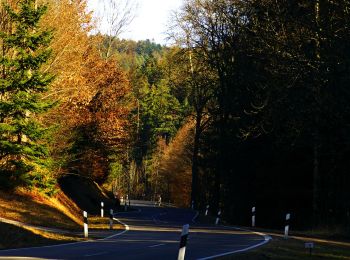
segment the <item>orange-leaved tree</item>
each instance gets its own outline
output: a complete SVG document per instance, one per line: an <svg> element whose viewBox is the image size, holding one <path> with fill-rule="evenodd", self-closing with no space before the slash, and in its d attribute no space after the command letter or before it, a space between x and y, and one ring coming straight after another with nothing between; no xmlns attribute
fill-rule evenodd
<svg viewBox="0 0 350 260"><path fill-rule="evenodd" d="M182 126L170 144L166 147L160 160L159 171L159 177L162 189L161 194L167 194L169 200L179 206L189 206L191 195L191 175L193 144L194 122L188 122Z"/></svg>
<svg viewBox="0 0 350 260"><path fill-rule="evenodd" d="M100 42L100 37L89 35L93 27L92 14L86 11L86 0L74 1L65 0L59 1L49 0L49 14L44 21L44 26L54 29L54 39L51 46L53 50L53 57L46 69L55 73L57 77L49 96L59 100L58 106L45 118L46 122L56 122L57 128L52 147L53 156L60 162L58 169L59 173L73 172L88 176L100 181L104 180L108 174L110 150L121 149L127 142L128 138L125 130L128 123L128 116L131 103L128 98L129 84L124 74L117 65L116 61L112 59L106 60L102 59L96 47Z"/></svg>

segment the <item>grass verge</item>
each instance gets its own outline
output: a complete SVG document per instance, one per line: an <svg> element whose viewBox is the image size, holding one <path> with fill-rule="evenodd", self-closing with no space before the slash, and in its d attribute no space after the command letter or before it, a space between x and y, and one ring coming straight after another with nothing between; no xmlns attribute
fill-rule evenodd
<svg viewBox="0 0 350 260"><path fill-rule="evenodd" d="M283 239L283 234L279 234L278 231L262 229L254 229L253 231L261 232L271 236L273 239L267 244L263 246L247 252L227 256L220 258L227 260L231 259L236 260L280 260L278 259L287 260L304 260L316 259L331 260L350 259L350 242L348 236L340 235L342 233L337 230L328 231L330 230L324 230L291 232L292 237L287 240ZM215 216L205 216L201 213L198 219L199 223L212 224L215 222ZM314 242L315 247L310 255L309 249L305 249L305 242ZM333 242L332 239L338 239Z"/></svg>
<svg viewBox="0 0 350 260"><path fill-rule="evenodd" d="M79 229L82 224L81 216L77 216L81 210L62 193L59 193L55 198L49 198L37 193L24 190L18 190L12 193L0 192L0 217L21 222L24 223L33 225L75 230Z"/></svg>
<svg viewBox="0 0 350 260"><path fill-rule="evenodd" d="M251 251L243 253L233 255L221 258L227 260L231 259L234 260L263 260L270 259L272 260L276 259L295 260L303 260L318 259L329 260L350 259L350 246L341 246L332 244L324 243L315 243L315 247L310 255L309 249L305 249L304 241L297 239L290 239L286 240L280 237L273 237L272 241L266 245Z"/></svg>
<svg viewBox="0 0 350 260"><path fill-rule="evenodd" d="M0 249L5 249L48 245L80 241L84 241L83 236L83 223L82 210L77 204L74 197L68 197L67 194L61 191L53 197L48 197L40 193L33 191L29 191L23 188L19 188L13 191L0 191L0 217L9 220L20 222L14 225L0 222ZM115 222L113 230L109 230L109 219L94 216L100 209L100 201L104 200L106 207L110 208L114 205L114 201L107 198L101 191L97 189L98 185L89 182L81 187L79 180L75 184L76 189L81 193L90 195L81 197L82 202L89 206L89 239L103 238L115 233L118 229L124 229L123 226ZM58 231L49 230L41 231L35 228L35 226L58 229ZM54 234L51 232L58 232L62 234ZM26 224L24 227L21 223ZM60 230L69 232L61 232Z"/></svg>
<svg viewBox="0 0 350 260"><path fill-rule="evenodd" d="M12 225L4 223L0 223L1 236L0 243L0 249L18 248L39 246L50 245L73 242L78 241L82 241L82 239L77 237L53 234L19 227Z"/></svg>

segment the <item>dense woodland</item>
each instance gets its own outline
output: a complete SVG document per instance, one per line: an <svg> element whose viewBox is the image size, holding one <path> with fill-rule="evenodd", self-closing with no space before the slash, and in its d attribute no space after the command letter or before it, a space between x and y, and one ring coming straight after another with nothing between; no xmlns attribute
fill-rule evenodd
<svg viewBox="0 0 350 260"><path fill-rule="evenodd" d="M107 35L96 32L93 16L86 10L86 1L52 0L1 0L0 19L0 184L2 189L10 190L20 186L38 190L52 196L57 191L60 178L67 174L78 174L91 179L120 195L128 194L132 198L156 199L159 194L163 199L181 206L189 206L193 200L195 209L203 209L208 203L213 214L220 208L225 219L233 223L249 225L251 207L257 207L257 226L281 227L286 212L292 214L292 225L302 228L350 228L350 176L348 172L350 165L350 1L307 0L184 0L183 7L172 14L169 35L172 46L163 46L149 40L136 42L119 38L120 28L127 24L111 24L111 33ZM131 14L129 9L124 12L126 17Z"/></svg>

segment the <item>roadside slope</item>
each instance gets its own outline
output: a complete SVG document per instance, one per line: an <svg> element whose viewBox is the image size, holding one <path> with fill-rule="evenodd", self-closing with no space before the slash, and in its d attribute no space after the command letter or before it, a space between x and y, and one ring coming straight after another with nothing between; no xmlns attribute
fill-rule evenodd
<svg viewBox="0 0 350 260"><path fill-rule="evenodd" d="M19 189L11 193L0 191L0 217L21 222L24 223L34 225L60 228L76 230L83 223L79 217L79 213L80 209L62 192L60 192L54 197L50 198L36 192L28 191L21 189Z"/></svg>
<svg viewBox="0 0 350 260"><path fill-rule="evenodd" d="M62 187L56 195L52 197L46 196L38 192L25 190L20 188L13 191L0 191L0 218L18 222L29 225L73 231L70 235L60 235L38 230L32 227L0 222L0 249L36 246L41 245L47 245L80 240L81 236L75 235L82 231L82 211L87 210L90 216L97 215L100 204L100 201L105 201L106 205L113 206L113 200L110 200L98 186L94 181L79 177L75 177L72 179L65 179L66 186ZM108 225L100 224L102 220L96 217L91 219L91 225L98 229ZM67 185L70 189L67 193Z"/></svg>

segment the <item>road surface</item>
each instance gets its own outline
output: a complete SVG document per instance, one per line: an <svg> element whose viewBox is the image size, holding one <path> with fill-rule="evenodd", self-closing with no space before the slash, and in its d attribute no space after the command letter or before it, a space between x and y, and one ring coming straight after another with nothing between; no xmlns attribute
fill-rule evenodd
<svg viewBox="0 0 350 260"><path fill-rule="evenodd" d="M186 255L185 259L214 259L222 255L246 251L264 244L268 242L268 237L259 234L227 227L196 224L192 221L195 216L196 212L186 209L155 207L153 203L138 201L132 201L132 206L138 210L116 214L114 218L124 224L125 230L112 231L109 237L98 240L53 246L7 250L0 250L0 259L19 259L23 258L46 259L139 259L177 259L182 224L190 224L190 232L186 250Z"/></svg>

